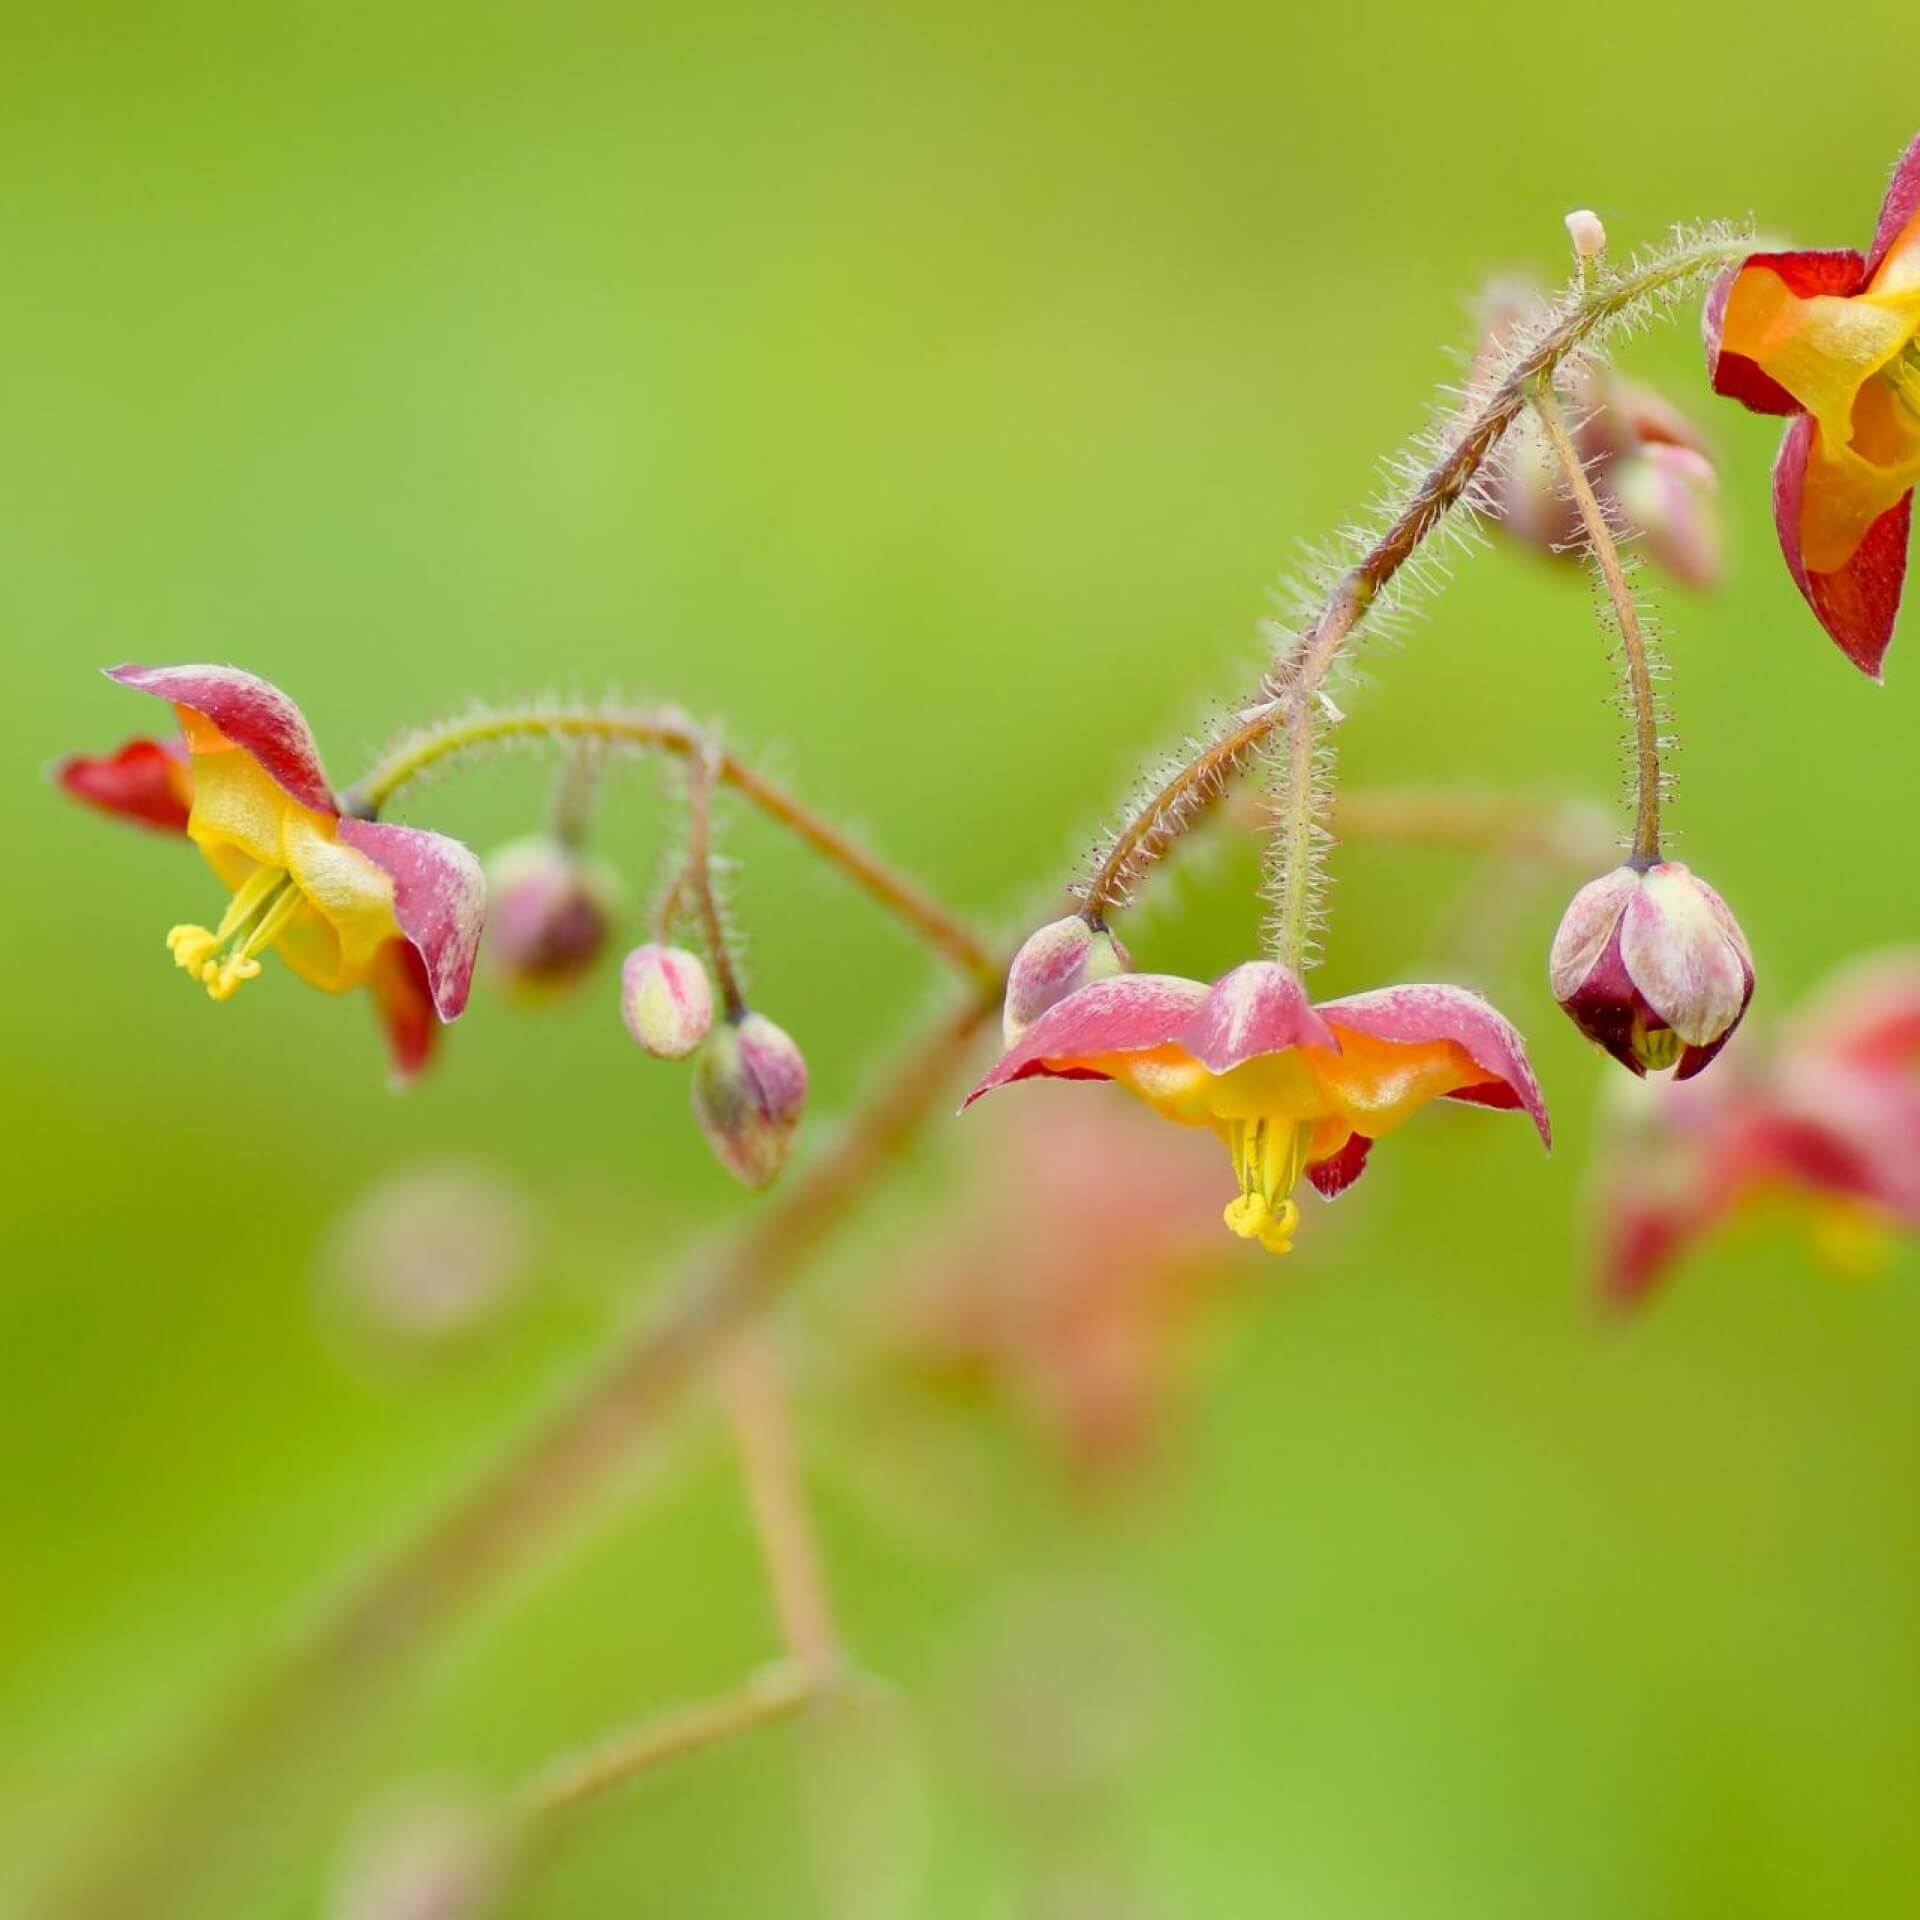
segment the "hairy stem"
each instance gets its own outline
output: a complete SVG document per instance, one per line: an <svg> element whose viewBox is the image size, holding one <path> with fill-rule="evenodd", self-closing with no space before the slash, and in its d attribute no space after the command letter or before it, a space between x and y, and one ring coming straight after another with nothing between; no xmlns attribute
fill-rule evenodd
<svg viewBox="0 0 1920 1920"><path fill-rule="evenodd" d="M707 748L706 736L683 716L666 710L530 707L469 715L422 729L369 771L343 798L343 810L375 818L410 784L453 761L490 748L593 742L618 750L664 753L690 760ZM996 959L970 929L911 881L876 858L787 790L734 754L720 750L717 777L842 874L968 978L982 986L997 985Z"/></svg>
<svg viewBox="0 0 1920 1920"><path fill-rule="evenodd" d="M1576 288L1560 314L1518 358L1492 392L1469 403L1450 430L1444 451L1418 482L1387 529L1333 589L1321 611L1266 681L1246 717L1190 760L1141 805L1121 829L1083 895L1089 917L1101 921L1196 822L1299 701L1317 691L1354 630L1385 588L1472 484L1507 431L1528 405L1539 383L1625 312L1751 251L1751 240L1713 238L1671 248L1640 266L1609 276L1583 294Z"/></svg>
<svg viewBox="0 0 1920 1920"><path fill-rule="evenodd" d="M92 1841L44 1909L57 1920L157 1920L182 1910L263 1801L459 1613L525 1561L607 1483L714 1354L786 1287L923 1123L996 1009L1003 965L994 964L992 991L978 990L940 1017L883 1079L833 1142L755 1213L738 1235L692 1269L666 1306L612 1364L562 1403L461 1501L345 1597L292 1654L263 1675L195 1749Z"/></svg>
<svg viewBox="0 0 1920 1920"><path fill-rule="evenodd" d="M1645 869L1659 862L1662 853L1661 818L1662 775L1658 717L1650 662L1638 610L1625 576L1615 538L1568 431L1562 410L1548 380L1542 380L1532 402L1558 463L1610 601L1625 658L1629 692L1633 708L1636 815L1631 850L1632 863Z"/></svg>
<svg viewBox="0 0 1920 1920"><path fill-rule="evenodd" d="M1320 879L1316 788L1315 784L1317 744L1314 697L1296 693L1289 701L1282 785L1270 830L1270 886L1275 906L1269 929L1272 957L1298 975L1303 975L1313 960L1315 915Z"/></svg>
<svg viewBox="0 0 1920 1920"><path fill-rule="evenodd" d="M747 1010L713 882L711 847L712 801L719 770L719 750L709 745L692 759L690 773L688 851L684 880L695 905L728 1020L739 1021Z"/></svg>

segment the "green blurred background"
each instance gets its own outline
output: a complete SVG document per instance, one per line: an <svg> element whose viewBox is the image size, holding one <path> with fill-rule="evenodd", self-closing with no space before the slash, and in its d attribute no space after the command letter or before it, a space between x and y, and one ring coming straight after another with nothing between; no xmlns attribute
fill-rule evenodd
<svg viewBox="0 0 1920 1920"><path fill-rule="evenodd" d="M343 781L399 726L519 689L667 694L728 727L965 907L1011 928L1065 879L1105 807L1179 718L1247 685L1266 583L1361 498L1465 336L1463 297L1492 266L1560 267L1563 211L1590 202L1628 244L1680 217L1747 214L1811 244L1861 244L1914 112L1907 13L1887 0L1775 32L1750 6L1470 7L243 6L13 8L0 84L6 798L11 822L0 1243L0 1901L13 1910L55 1850L105 1844L104 1795L524 1428L627 1326L680 1250L743 1209L687 1124L680 1076L639 1058L600 989L537 1019L480 997L427 1085L391 1098L368 1013L270 977L218 1010L170 970L160 935L214 908L197 861L58 801L41 768L154 723L94 670L117 659L240 661L296 693ZM543 1916L1036 1913L1030 1836L977 1739L981 1664L1026 1602L1115 1615L1148 1702L1084 1846L1118 1893L1088 1916L1897 1916L1914 1911L1920 1650L1915 1270L1835 1288L1795 1242L1753 1231L1704 1252L1650 1317L1609 1333L1589 1313L1581 1221L1601 1068L1551 1008L1541 976L1553 896L1484 984L1532 1037L1561 1135L1547 1163L1521 1127L1465 1111L1423 1121L1215 1327L1166 1460L1129 1494L1090 1505L1018 1420L969 1425L966 1501L929 1469L912 1528L863 1488L862 1449L892 1444L838 1385L829 1337L943 1230L962 1132L946 1120L801 1302L810 1458L848 1641L903 1697L903 1750L853 1786L876 1886L827 1905L809 1837L807 1744L785 1733L696 1761L600 1807L516 1911ZM774 1644L725 1445L698 1408L667 1437L637 1495L446 1639L279 1827L248 1826L207 1916L322 1913L353 1823L394 1782L505 1784L605 1724L727 1683ZM1718 599L1670 603L1684 853L1735 902L1759 958L1761 1022L1847 953L1914 934L1912 631L1877 692L1817 632L1778 564L1765 503L1773 427L1705 401L1687 318L1628 360L1700 403L1722 455L1736 574ZM1582 584L1506 550L1481 558L1349 705L1345 777L1613 795L1611 688ZM516 1191L537 1225L536 1278L497 1322L433 1363L372 1356L315 1304L340 1211L398 1168L451 1155ZM824 1125L929 1000L931 966L836 884L747 822L731 835L763 1004L805 1042ZM1350 990L1430 963L1463 867L1360 851L1341 858L1327 986ZM1201 973L1246 950L1251 860L1228 855L1174 882L1136 928L1142 959ZM405 813L489 845L537 817L544 774L511 764L424 791ZM667 827L647 769L613 794L604 845L644 890Z"/></svg>

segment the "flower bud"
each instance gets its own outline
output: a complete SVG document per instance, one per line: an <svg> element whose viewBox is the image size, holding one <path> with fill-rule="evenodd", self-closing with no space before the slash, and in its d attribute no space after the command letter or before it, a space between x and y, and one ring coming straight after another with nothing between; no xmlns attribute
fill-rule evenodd
<svg viewBox="0 0 1920 1920"><path fill-rule="evenodd" d="M1125 972L1131 961L1125 949L1109 930L1093 928L1076 914L1044 925L1028 937L1016 956L1009 971L1003 1008L1003 1026L1009 1046L1045 1011L1081 986Z"/></svg>
<svg viewBox="0 0 1920 1920"><path fill-rule="evenodd" d="M1690 1078L1710 1062L1738 1026L1753 992L1754 972L1748 944L1723 900L1681 862L1662 862L1643 872L1625 865L1587 885L1575 896L1556 934L1550 957L1550 980L1555 997L1585 1035L1637 1075L1674 1067L1678 1079Z"/></svg>
<svg viewBox="0 0 1920 1920"><path fill-rule="evenodd" d="M708 973L698 956L684 949L648 943L634 949L623 963L621 983L621 1012L636 1043L656 1058L675 1060L686 1058L703 1042L712 1024L713 998Z"/></svg>
<svg viewBox="0 0 1920 1920"><path fill-rule="evenodd" d="M804 1107L809 1079L805 1061L793 1039L764 1016L749 1012L714 1029L694 1061L692 1092L694 1116L715 1155L730 1174L750 1189L770 1185L784 1165Z"/></svg>
<svg viewBox="0 0 1920 1920"><path fill-rule="evenodd" d="M1592 261L1604 253L1607 243L1606 231L1598 215L1590 209L1577 209L1567 214L1563 220L1576 255L1582 262Z"/></svg>
<svg viewBox="0 0 1920 1920"><path fill-rule="evenodd" d="M576 984L592 966L608 940L619 911L623 889L617 875L600 860L541 833L516 840L496 850L487 863L489 909L485 938L489 964L502 987L515 996L535 999L556 994Z"/></svg>
<svg viewBox="0 0 1920 1920"><path fill-rule="evenodd" d="M1711 461L1695 447L1653 440L1611 467L1608 481L1629 525L1642 531L1645 548L1654 561L1685 586L1706 591L1719 584L1724 572L1724 551L1720 518L1715 502L1717 475Z"/></svg>

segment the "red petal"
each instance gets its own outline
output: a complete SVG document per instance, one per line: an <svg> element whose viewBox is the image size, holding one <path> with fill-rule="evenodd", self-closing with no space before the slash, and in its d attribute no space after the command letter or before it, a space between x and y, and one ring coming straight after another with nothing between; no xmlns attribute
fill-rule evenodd
<svg viewBox="0 0 1920 1920"><path fill-rule="evenodd" d="M1203 983L1175 976L1133 973L1082 986L1042 1014L967 1097L962 1110L987 1093L1016 1080L1037 1075L1096 1079L1104 1076L1083 1067L1047 1065L1048 1060L1070 1063L1106 1053L1141 1051L1168 1044L1187 1026L1211 992Z"/></svg>
<svg viewBox="0 0 1920 1920"><path fill-rule="evenodd" d="M1849 963L1824 983L1797 1017L1791 1037L1795 1051L1827 1056L1867 1066L1901 1069L1920 1059L1920 950L1901 950Z"/></svg>
<svg viewBox="0 0 1920 1920"><path fill-rule="evenodd" d="M439 1025L424 961L409 941L396 940L387 942L375 960L370 986L391 1057L391 1079L397 1088L410 1084L428 1066L437 1043Z"/></svg>
<svg viewBox="0 0 1920 1920"><path fill-rule="evenodd" d="M1754 254L1721 275L1710 289L1702 312L1702 328L1710 380L1715 392L1736 399L1756 413L1795 416L1803 411L1799 402L1746 355L1723 349L1724 311L1738 275L1755 268L1772 270L1794 294L1804 299L1821 293L1849 297L1861 291L1868 277L1867 263L1854 250L1804 250L1792 252Z"/></svg>
<svg viewBox="0 0 1920 1920"><path fill-rule="evenodd" d="M1329 1023L1388 1041L1414 1044L1441 1039L1457 1042L1496 1085L1478 1085L1460 1090L1451 1097L1482 1105L1519 1106L1531 1117L1544 1145L1551 1147L1551 1128L1541 1092L1518 1031L1489 1003L1469 990L1447 985L1421 984L1384 989L1324 1004L1320 1011Z"/></svg>
<svg viewBox="0 0 1920 1920"><path fill-rule="evenodd" d="M107 678L188 708L210 720L229 741L252 757L297 802L324 813L336 812L334 799L307 722L293 701L265 680L236 668L208 665L155 668L125 665L108 670Z"/></svg>
<svg viewBox="0 0 1920 1920"><path fill-rule="evenodd" d="M443 1021L457 1018L467 1003L475 957L485 917L486 891L483 870L474 855L459 842L431 831L341 818L337 837L381 867L393 881L395 919L423 962L435 1009Z"/></svg>
<svg viewBox="0 0 1920 1920"><path fill-rule="evenodd" d="M1372 1141L1369 1137L1355 1133L1351 1135L1339 1152L1320 1162L1309 1164L1306 1169L1307 1177L1323 1198L1330 1200L1337 1197L1356 1181L1365 1168Z"/></svg>
<svg viewBox="0 0 1920 1920"><path fill-rule="evenodd" d="M1802 552L1801 529L1806 477L1816 424L1804 415L1787 428L1773 474L1773 494L1776 529L1791 575L1825 629L1854 664L1876 681L1882 678L1884 656L1892 636L1906 569L1912 492L1874 521L1849 560L1838 570L1821 575L1807 572Z"/></svg>
<svg viewBox="0 0 1920 1920"><path fill-rule="evenodd" d="M1302 983L1289 969L1269 961L1254 961L1233 969L1216 983L1175 1041L1214 1074L1225 1073L1251 1059L1305 1045L1339 1052L1338 1040L1311 1007Z"/></svg>
<svg viewBox="0 0 1920 1920"><path fill-rule="evenodd" d="M1887 252L1920 210L1920 135L1917 135L1897 164L1881 207L1865 271L1868 278L1878 270Z"/></svg>
<svg viewBox="0 0 1920 1920"><path fill-rule="evenodd" d="M54 777L68 793L90 806L165 833L184 834L190 814L192 779L191 764L182 743L134 739L108 757L71 757L54 768Z"/></svg>

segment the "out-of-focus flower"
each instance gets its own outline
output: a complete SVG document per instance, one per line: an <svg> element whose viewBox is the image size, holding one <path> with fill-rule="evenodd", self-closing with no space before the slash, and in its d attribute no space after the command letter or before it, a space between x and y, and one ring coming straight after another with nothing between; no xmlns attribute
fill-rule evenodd
<svg viewBox="0 0 1920 1920"><path fill-rule="evenodd" d="M659 1059L678 1060L690 1056L706 1037L713 1022L713 989L706 969L696 953L651 942L634 949L622 965L621 1012L633 1039L649 1054Z"/></svg>
<svg viewBox="0 0 1920 1920"><path fill-rule="evenodd" d="M1878 680L1897 612L1906 568L1912 490L1920 474L1920 137L1899 162L1881 207L1869 254L1846 249L1754 253L1718 281L1704 306L1703 325L1712 386L1756 412L1790 417L1772 478L1776 529L1791 576L1821 623L1854 665Z"/></svg>
<svg viewBox="0 0 1920 1920"><path fill-rule="evenodd" d="M534 1235L534 1207L521 1187L500 1169L464 1162L428 1162L398 1169L358 1196L336 1221L321 1248L317 1271L328 1306L348 1322L354 1333L391 1347L419 1350L439 1346L485 1327L513 1299L525 1278Z"/></svg>
<svg viewBox="0 0 1920 1920"><path fill-rule="evenodd" d="M499 1913L511 1866L500 1837L506 1816L497 1813L490 1823L480 1804L443 1790L419 1790L372 1812L348 1841L327 1912L330 1920L482 1920Z"/></svg>
<svg viewBox="0 0 1920 1920"><path fill-rule="evenodd" d="M1211 1129L1229 1148L1242 1191L1224 1212L1230 1230L1275 1252L1288 1252L1300 1214L1291 1194L1302 1174L1329 1199L1359 1177L1374 1140L1394 1130L1429 1100L1444 1097L1529 1112L1546 1144L1551 1138L1544 1105L1518 1033L1488 1003L1464 989L1438 985L1400 986L1312 1007L1298 978L1285 967L1261 960L1244 964L1213 985L1173 976L1132 975L1084 986L1041 1016L971 1093L967 1104L1013 1081L1035 1076L1116 1080L1167 1120Z"/></svg>
<svg viewBox="0 0 1920 1920"><path fill-rule="evenodd" d="M181 825L175 801L189 802L183 827L234 897L217 927L176 926L166 941L178 964L220 1001L261 972L260 955L274 949L300 978L331 993L367 986L387 1032L396 1080L408 1080L427 1062L437 1021L454 1020L465 1007L485 909L485 885L479 864L461 843L431 832L364 821L341 814L301 711L285 694L257 677L231 667L120 667L109 678L172 702L182 727L185 754L156 742L133 742L107 761L69 761L58 772L63 786L93 804L153 826Z"/></svg>
<svg viewBox="0 0 1920 1920"><path fill-rule="evenodd" d="M1606 368L1587 368L1574 377L1570 397L1574 441L1599 500L1622 537L1637 539L1642 550L1677 582L1702 591L1717 586L1724 575L1724 539L1717 502L1718 480L1706 441L1689 416L1653 388ZM1554 557L1577 561L1585 549L1580 520L1551 447L1530 413L1511 428L1502 453L1494 499L1498 520L1509 535ZM1520 320L1541 303L1539 288L1518 280L1496 283L1482 305L1485 346L1473 381L1486 382L1499 370L1501 349Z"/></svg>
<svg viewBox="0 0 1920 1920"><path fill-rule="evenodd" d="M1096 929L1076 914L1044 925L1026 939L1009 969L1003 1008L1003 1030L1006 1043L1011 1046L1041 1014L1083 985L1125 972L1131 959L1117 938L1104 928Z"/></svg>
<svg viewBox="0 0 1920 1920"><path fill-rule="evenodd" d="M702 1133L722 1166L743 1185L757 1189L771 1184L785 1164L804 1109L809 1077L803 1055L787 1033L759 1013L723 1020L706 1039L693 1061L692 1104Z"/></svg>
<svg viewBox="0 0 1920 1920"><path fill-rule="evenodd" d="M1159 1439L1188 1360L1192 1335L1209 1308L1246 1275L1212 1225L1209 1200L1217 1188L1217 1166L1203 1141L1167 1140L1153 1118L1132 1102L1089 1102L1064 1126L1046 1099L983 1112L968 1189L934 1231L916 1237L923 1250L889 1297L889 1352L932 1383L1003 1396L1033 1413L1084 1481L1110 1480L1142 1465Z"/></svg>
<svg viewBox="0 0 1920 1920"><path fill-rule="evenodd" d="M1616 1083L1634 1098L1617 1103L1602 1175L1602 1290L1609 1302L1629 1306L1644 1298L1692 1245L1762 1206L1780 1208L1803 1220L1819 1253L1845 1272L1871 1265L1891 1233L1920 1230L1920 951L1875 958L1843 970L1792 1019L1771 1051L1743 1043L1710 1079L1689 1085Z"/></svg>
<svg viewBox="0 0 1920 1920"><path fill-rule="evenodd" d="M1554 996L1584 1034L1636 1075L1673 1068L1678 1079L1690 1079L1711 1062L1738 1026L1752 997L1755 975L1746 940L1722 898L1680 862L1662 862L1644 871L1625 864L1577 892L1556 933L1548 963Z"/></svg>
<svg viewBox="0 0 1920 1920"><path fill-rule="evenodd" d="M519 1000L537 1001L559 996L584 978L604 950L618 916L622 894L620 878L603 860L544 832L510 842L493 852L486 865L489 907L484 951L490 968L505 990Z"/></svg>

